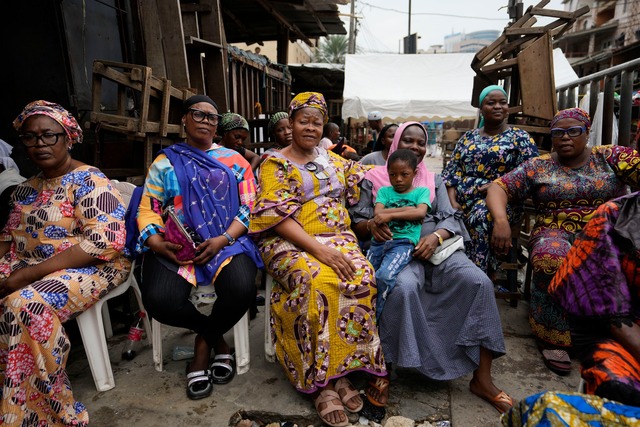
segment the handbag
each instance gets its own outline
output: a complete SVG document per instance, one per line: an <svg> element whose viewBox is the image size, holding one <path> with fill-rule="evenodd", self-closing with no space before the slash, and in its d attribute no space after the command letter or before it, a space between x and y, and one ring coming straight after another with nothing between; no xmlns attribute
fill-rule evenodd
<svg viewBox="0 0 640 427"><path fill-rule="evenodd" d="M464 250L464 246L463 237L459 235L456 235L443 241L443 243L438 247L434 253L428 260L430 262L435 265L439 265L455 252L459 250Z"/></svg>
<svg viewBox="0 0 640 427"><path fill-rule="evenodd" d="M183 261L193 260L198 254L196 248L202 241L198 235L187 226L181 223L181 222L175 213L173 205L166 207L164 214L165 229L164 234L164 240L172 243L182 245L181 249L175 253L178 260Z"/></svg>

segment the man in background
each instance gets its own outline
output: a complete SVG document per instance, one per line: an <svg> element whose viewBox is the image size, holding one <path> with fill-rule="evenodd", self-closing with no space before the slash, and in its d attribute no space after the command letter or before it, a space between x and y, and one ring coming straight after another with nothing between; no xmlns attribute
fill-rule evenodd
<svg viewBox="0 0 640 427"><path fill-rule="evenodd" d="M380 133L385 124L382 121L382 115L380 111L373 111L369 112L367 117L369 126L371 133L372 138L367 144L365 150L367 152L362 154L367 154L373 151L376 146L377 140Z"/></svg>

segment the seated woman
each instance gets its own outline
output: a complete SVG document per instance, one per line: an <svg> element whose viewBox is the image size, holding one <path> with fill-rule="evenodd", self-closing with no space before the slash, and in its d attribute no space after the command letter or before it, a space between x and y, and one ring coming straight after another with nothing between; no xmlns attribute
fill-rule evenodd
<svg viewBox="0 0 640 427"><path fill-rule="evenodd" d="M267 130L269 135L271 135L274 141L274 145L264 152L261 157L261 162L274 152L279 151L283 148L290 145L292 141L292 132L290 123L288 113L284 112L277 112L272 115L269 121Z"/></svg>
<svg viewBox="0 0 640 427"><path fill-rule="evenodd" d="M428 171L423 161L426 150L427 132L419 122L408 122L401 125L395 135L390 154L400 148L409 149L418 157L418 170L413 182L415 187L426 186L430 191L431 211L425 216L420 239L413 254L414 260L397 276L394 290L388 294L379 323L379 332L386 361L401 367L414 368L429 378L437 380L451 380L473 372L469 391L490 403L501 413L511 408L514 400L494 385L491 375L492 360L506 353L500 319L494 295L493 285L488 277L459 250L438 265L431 264L429 260L443 240L461 234L468 242L468 237L462 220L450 204L445 186L440 177ZM389 185L389 177L385 165L370 170L361 184L361 196L358 204L350 209L358 236L363 240L373 235L379 242L392 239L388 225L377 226L373 220L375 195L380 188ZM371 402L387 403L389 379L385 378L373 383L366 392Z"/></svg>
<svg viewBox="0 0 640 427"><path fill-rule="evenodd" d="M258 235L258 245L268 272L275 280L271 296L272 328L277 356L290 382L299 392L312 395L316 409L323 422L332 426L345 426L349 424L345 411L358 412L363 406L363 400L345 376L355 371L365 371L378 376L385 375L385 367L375 322L375 303L376 293L373 269L359 249L358 242L351 229L346 206L355 202L359 194L357 183L365 176L362 166L317 146L329 114L323 97L320 93L306 92L297 95L291 102L290 119L293 132L292 144L273 154L261 165L259 175L260 194L251 215L251 232Z"/></svg>
<svg viewBox="0 0 640 427"><path fill-rule="evenodd" d="M363 164L366 165L385 166L389 153L389 149L393 141L393 138L398 128L398 124L388 124L382 128L372 152L366 155L358 161Z"/></svg>
<svg viewBox="0 0 640 427"><path fill-rule="evenodd" d="M532 198L537 213L528 246L531 265L533 270L529 320L545 364L551 370L561 375L569 374L572 365L568 352L571 345L570 330L563 311L551 298L548 293L549 283L566 257L575 236L591 218L598 206L606 201L626 193L628 184L636 189L640 183L640 155L630 147L608 146L586 147L591 123L587 112L577 108L559 111L550 123L553 152L530 160L511 172L497 179L489 188L486 201L494 221L494 225L491 243L497 253L506 254L511 246L511 234L506 207L508 203L524 201L528 197Z"/></svg>
<svg viewBox="0 0 640 427"><path fill-rule="evenodd" d="M443 180L446 184L451 204L454 208L463 211L465 225L471 237L471 241L466 247L467 254L471 260L491 277L497 267L496 255L491 252L489 242L493 226L485 200L487 188L493 180L512 170L530 158L538 156L538 149L527 132L516 127L512 127L507 123L508 115L508 106L507 95L503 88L496 85L485 87L479 97L479 101L482 119L479 128L468 131L463 135L455 146L452 156L442 173ZM508 206L508 218L512 225L522 220L522 203Z"/></svg>
<svg viewBox="0 0 640 427"><path fill-rule="evenodd" d="M64 425L87 426L89 418L85 407L74 399L66 371L70 345L63 323L81 314L127 278L132 263L123 255L125 239L124 216L126 209L118 192L98 169L73 159L70 152L74 144L82 142L82 130L73 116L60 105L41 100L29 103L13 123L31 161L41 170L39 174L18 185L12 196L12 208L7 223L0 236L0 323L0 381L2 385L0 416L3 425Z"/></svg>
<svg viewBox="0 0 640 427"><path fill-rule="evenodd" d="M216 102L203 95L195 95L185 101L182 121L186 130L186 141L171 146L161 151L150 167L138 211L139 247L146 251L143 258L141 291L144 304L150 316L162 323L195 331L194 356L188 367L187 396L194 400L210 396L213 383L224 384L231 380L235 372L234 356L223 335L237 323L256 300L255 274L262 263L254 243L246 236L250 211L255 199L255 180L249 164L236 152L212 143L219 117ZM214 286L217 297L209 315L202 314L190 301L191 293L210 285ZM175 230L183 226L191 233L189 237L176 238ZM208 365L212 348L216 354L213 364Z"/></svg>
<svg viewBox="0 0 640 427"><path fill-rule="evenodd" d="M256 170L260 163L260 156L244 147L244 141L248 138L250 130L249 125L245 118L238 114L229 112L222 115L217 131L221 138L220 145L236 151L242 155L243 157L251 166L252 171Z"/></svg>
<svg viewBox="0 0 640 427"><path fill-rule="evenodd" d="M598 208L584 228L576 237L573 245L568 251L565 262L561 265L549 286L549 293L566 313L576 354L581 362L581 375L585 382L585 392L640 408L640 203L640 193L634 193L605 203Z"/></svg>

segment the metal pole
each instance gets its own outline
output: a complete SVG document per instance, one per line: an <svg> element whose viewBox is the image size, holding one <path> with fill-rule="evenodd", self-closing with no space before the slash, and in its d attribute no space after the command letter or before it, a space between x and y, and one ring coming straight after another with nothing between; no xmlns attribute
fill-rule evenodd
<svg viewBox="0 0 640 427"><path fill-rule="evenodd" d="M408 18L408 36L411 36L411 0L409 0Z"/></svg>
<svg viewBox="0 0 640 427"><path fill-rule="evenodd" d="M356 0L351 0L350 24L349 36L348 45L348 54L355 54L356 41L355 38L355 26L356 21L355 14L355 4Z"/></svg>

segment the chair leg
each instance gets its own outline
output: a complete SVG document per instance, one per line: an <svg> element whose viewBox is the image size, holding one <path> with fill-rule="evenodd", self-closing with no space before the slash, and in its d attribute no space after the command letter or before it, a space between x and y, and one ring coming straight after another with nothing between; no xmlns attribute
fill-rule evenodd
<svg viewBox="0 0 640 427"><path fill-rule="evenodd" d="M77 322L80 332L97 391L106 391L115 387L115 383L111 366L101 313L103 301L98 301L95 305L90 308L84 313L77 317Z"/></svg>
<svg viewBox="0 0 640 427"><path fill-rule="evenodd" d="M240 375L245 373L249 370L250 364L249 335L249 311L233 326L234 336L234 341L236 356L236 372Z"/></svg>
<svg viewBox="0 0 640 427"><path fill-rule="evenodd" d="M272 340L271 333L270 320L271 314L270 301L270 297L273 285L273 279L271 276L267 276L265 284L265 306L264 315L265 319L264 332L264 345L265 359L269 362L275 362L275 348Z"/></svg>
<svg viewBox="0 0 640 427"><path fill-rule="evenodd" d="M151 334L152 338L151 343L152 341L153 358L156 371L161 372L163 371L163 363L162 344L161 323L154 319L152 321Z"/></svg>

